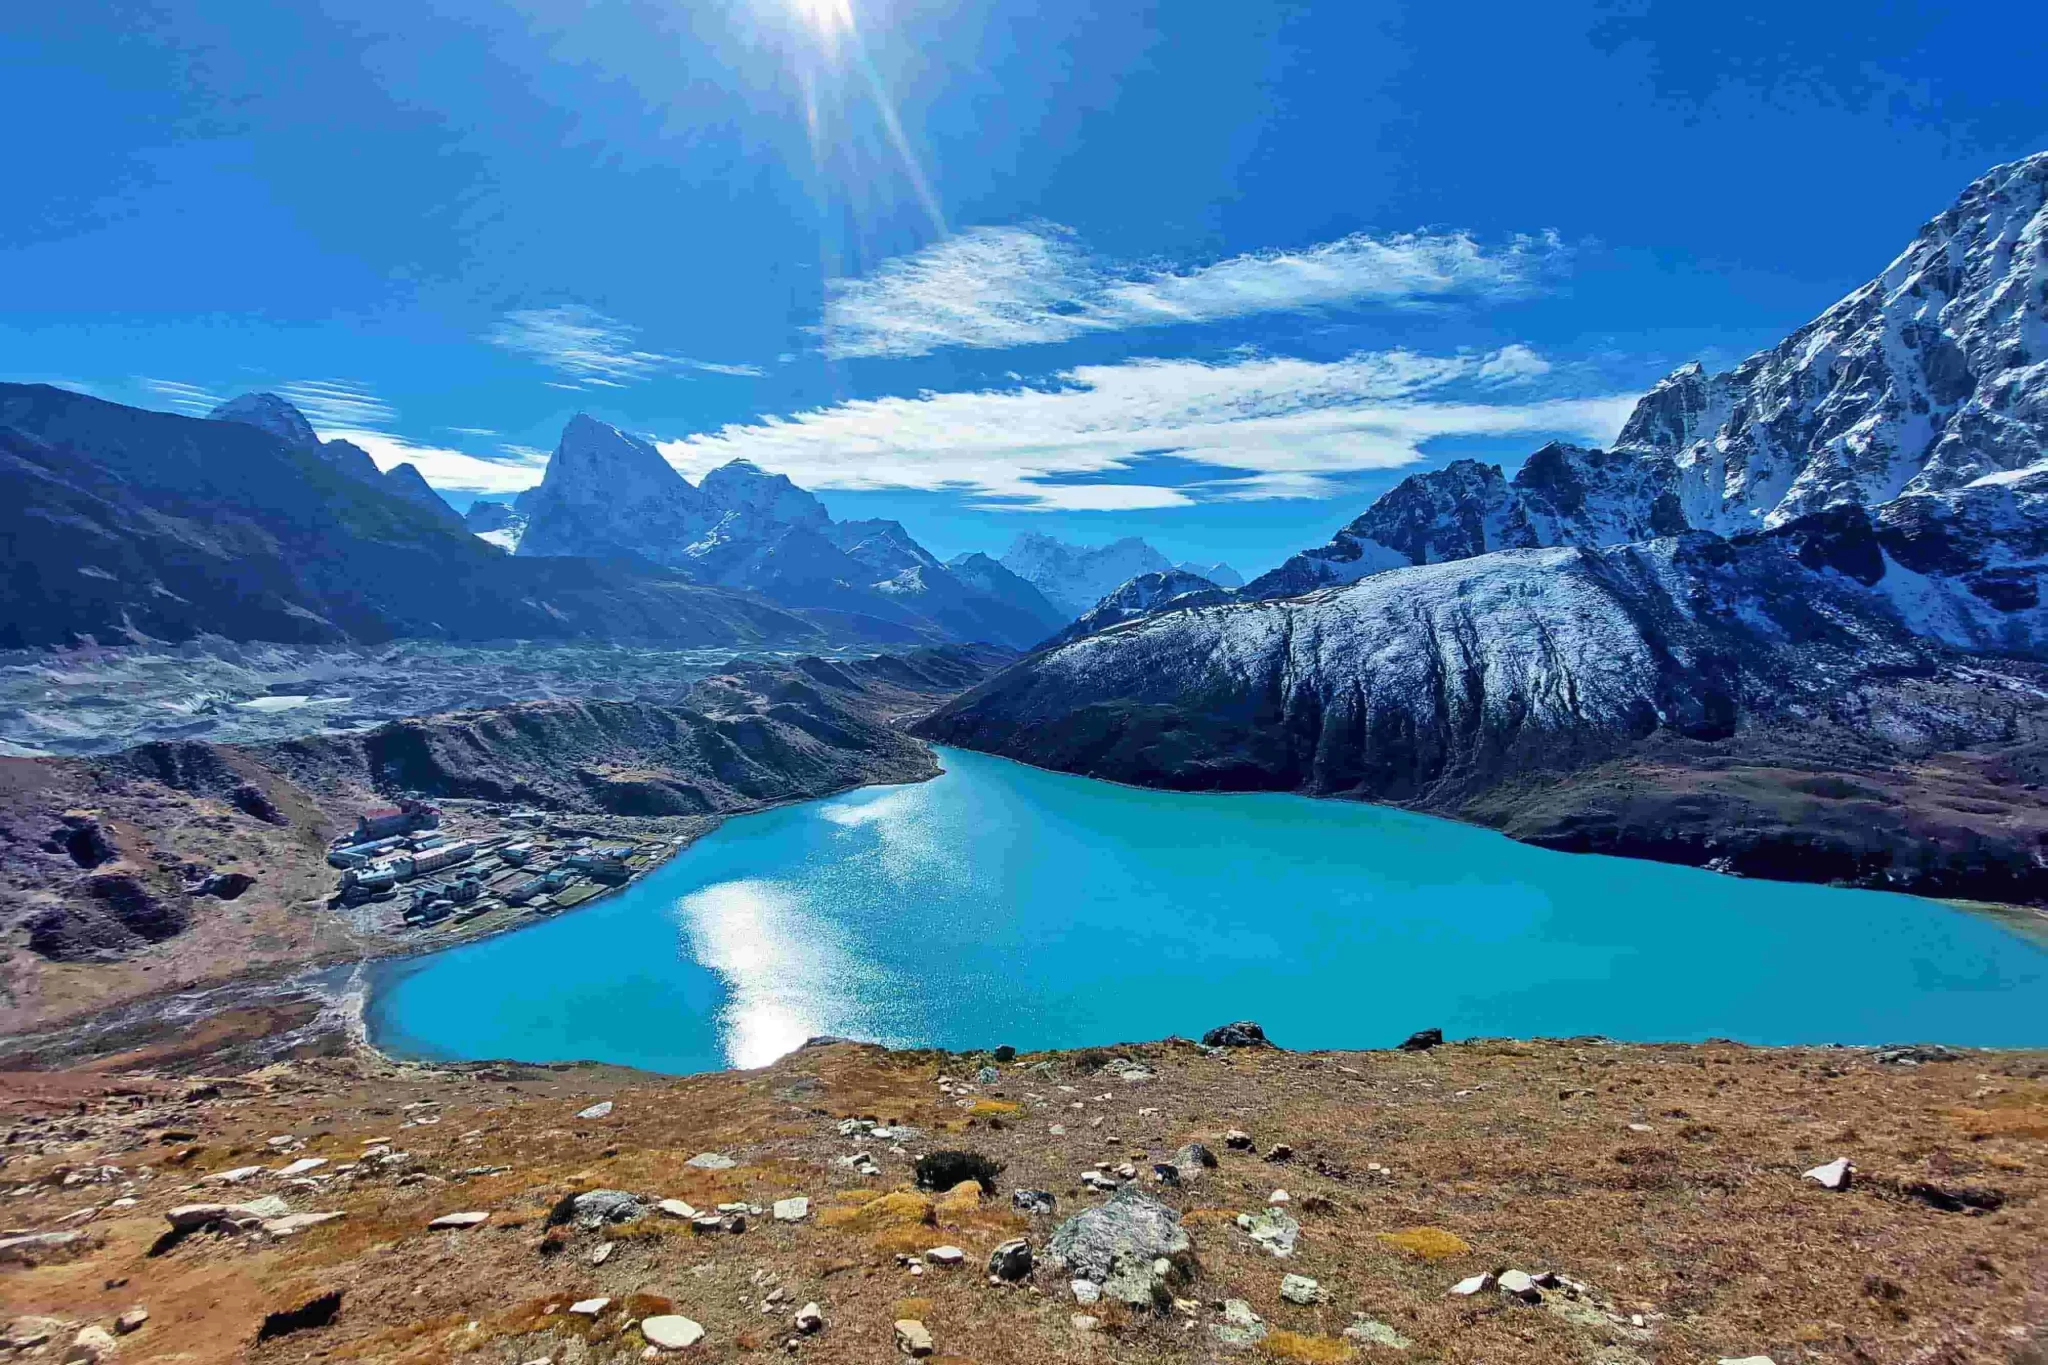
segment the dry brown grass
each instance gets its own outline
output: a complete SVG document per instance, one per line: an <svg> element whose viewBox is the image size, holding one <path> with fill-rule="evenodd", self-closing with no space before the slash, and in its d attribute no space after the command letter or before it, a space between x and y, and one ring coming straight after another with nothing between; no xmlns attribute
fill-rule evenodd
<svg viewBox="0 0 2048 1365"><path fill-rule="evenodd" d="M798 1354L821 1365L892 1360L896 1317L925 1320L943 1356L985 1364L1213 1362L1212 1301L1244 1297L1268 1323L1265 1359L1535 1365L1680 1365L1744 1354L1877 1365L2010 1365L2017 1338L2048 1314L2034 1286L2048 1281L2046 1058L1994 1053L1916 1069L1879 1067L1857 1052L1521 1042L1448 1046L1428 1055L1263 1053L1211 1058L1172 1043L1122 1048L1160 1073L1140 1087L1081 1080L1087 1110L1067 1109L1079 1067L1053 1056L1055 1076L1010 1072L993 1098L1024 1111L994 1124L937 1091L937 1076L964 1074L961 1059L840 1046L800 1053L767 1070L670 1081L594 1069L542 1072L512 1085L430 1070L333 1061L279 1069L247 1096L205 1106L123 1106L39 1082L47 1111L107 1136L9 1149L8 1187L67 1162L140 1160L119 1133L161 1109L209 1149L210 1168L253 1162L270 1133L301 1132L316 1153L353 1156L362 1136L392 1136L437 1180L402 1186L392 1177L292 1198L295 1207L344 1207L348 1218L277 1245L201 1236L156 1259L142 1254L191 1175L163 1167L132 1217L95 1223L107 1244L79 1263L0 1273L0 1305L9 1313L55 1308L104 1320L138 1300L154 1315L125 1358L283 1365L325 1359L513 1365L578 1346L590 1362L636 1359L644 1343L623 1325L664 1302L707 1326L706 1362L780 1351L795 1305L817 1299L831 1325ZM1022 1233L1041 1246L1055 1221L1012 1213L1010 1187L1052 1189L1063 1217L1094 1201L1077 1176L1096 1161L1152 1162L1235 1127L1296 1148L1287 1164L1235 1152L1178 1194L1199 1264L1190 1315L1094 1306L1102 1331L1076 1332L1063 1276L1043 1269L1029 1290L988 1286L977 1262L997 1240ZM710 1204L808 1193L815 1211L803 1225L758 1220L741 1236L699 1237L659 1216L597 1233L560 1232L558 1255L540 1254L545 1211L564 1194L601 1185ZM1504 1264L1584 1278L1622 1323L1582 1303L1564 1314L1498 1300L1447 1300L1450 1281ZM1002 1191L928 1194L909 1187L911 1157L936 1145L968 1147L1004 1164ZM261 1313L302 1302L323 1285L344 1285L348 1300L335 1326L249 1350ZM1289 1189L1303 1233L1296 1257L1276 1262L1233 1226L1277 1185ZM895 1152L833 1131L847 1114L960 1132ZM1940 1213L1908 1193L1916 1183L1997 1190L2004 1206L1982 1215ZM7 1225L43 1225L93 1196L57 1190L6 1202ZM1357 1347L1340 1334L1356 1311L1390 1323L1416 1343L1407 1354ZM1841 1196L1800 1180L1798 1172L1840 1153L1854 1158L1865 1178ZM912 1276L892 1259L947 1241L969 1250L969 1265ZM469 1233L427 1234L427 1219L459 1207L491 1209L493 1222ZM1307 1309L1278 1298L1281 1274L1318 1278L1330 1301ZM408 1101L440 1099L440 1124L399 1130ZM567 1316L569 1301L601 1294L618 1302L595 1323ZM863 1181L834 1158L871 1149L886 1174ZM718 1173L683 1164L708 1149L745 1163ZM572 1118L596 1097L618 1106L601 1122ZM493 1163L511 1171L459 1181L448 1172ZM618 1244L601 1268L586 1257L599 1239ZM789 1296L773 1313L759 1309L771 1283Z"/></svg>

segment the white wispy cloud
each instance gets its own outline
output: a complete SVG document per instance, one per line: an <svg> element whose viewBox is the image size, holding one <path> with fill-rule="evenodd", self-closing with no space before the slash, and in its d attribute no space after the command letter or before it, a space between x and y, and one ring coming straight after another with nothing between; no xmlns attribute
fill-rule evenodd
<svg viewBox="0 0 2048 1365"><path fill-rule="evenodd" d="M200 386L177 381L138 376L137 381L145 390L166 400L169 406L176 411L199 416L207 415L225 399Z"/></svg>
<svg viewBox="0 0 2048 1365"><path fill-rule="evenodd" d="M397 417L394 409L362 384L347 380L301 380L278 386L274 391L299 409L317 430L327 427L374 428L390 424Z"/></svg>
<svg viewBox="0 0 2048 1365"><path fill-rule="evenodd" d="M1467 233L1356 234L1301 250L1258 252L1186 269L1118 266L1092 255L1070 229L1050 224L971 228L917 252L887 261L866 277L829 280L821 335L824 352L833 358L917 356L950 347L1004 348L1069 340L1082 334L1371 303L1411 304L1465 293L1497 297L1526 291L1565 251L1556 235L1522 236L1490 250Z"/></svg>
<svg viewBox="0 0 2048 1365"><path fill-rule="evenodd" d="M330 428L322 426L317 429L324 439L345 439L362 448L382 471L410 461L435 489L482 493L508 493L521 491L541 482L549 452L514 446L501 446L502 456L485 457L454 449L420 443L387 432L366 429Z"/></svg>
<svg viewBox="0 0 2048 1365"><path fill-rule="evenodd" d="M548 381L554 388L621 388L668 373L687 370L726 375L759 377L763 372L758 366L704 361L641 348L636 328L585 305L570 305L508 312L484 337L490 343L530 358L567 377L567 382Z"/></svg>
<svg viewBox="0 0 2048 1365"><path fill-rule="evenodd" d="M951 490L1020 509L1130 509L1214 501L1326 496L1341 475L1404 466L1424 459L1427 442L1448 437L1561 435L1602 442L1613 439L1635 396L1529 398L1525 384L1550 366L1527 347L1512 346L1488 353L1433 357L1402 351L1363 353L1335 362L1250 356L1225 363L1157 359L1077 368L1059 374L1052 385L852 401L660 443L669 462L692 478L734 458L746 458L811 488ZM1131 483L1071 483L1064 480L1125 472L1158 453L1246 472L1180 487Z"/></svg>

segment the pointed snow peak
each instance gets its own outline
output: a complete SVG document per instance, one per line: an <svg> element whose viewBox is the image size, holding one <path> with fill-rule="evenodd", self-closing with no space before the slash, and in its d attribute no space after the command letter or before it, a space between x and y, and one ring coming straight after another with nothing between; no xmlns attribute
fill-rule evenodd
<svg viewBox="0 0 2048 1365"><path fill-rule="evenodd" d="M822 527L830 521L824 506L810 493L794 484L786 475L769 473L748 460L735 460L705 473L699 484L700 491L717 507L770 523L797 526Z"/></svg>
<svg viewBox="0 0 2048 1365"><path fill-rule="evenodd" d="M644 496L649 489L669 490L671 485L688 485L652 444L579 411L568 421L544 476L544 485L585 487L594 491L608 488L620 495Z"/></svg>
<svg viewBox="0 0 2048 1365"><path fill-rule="evenodd" d="M209 413L209 419L238 422L265 430L297 448L318 449L321 441L302 413L289 402L273 393L258 392L239 395L221 404Z"/></svg>

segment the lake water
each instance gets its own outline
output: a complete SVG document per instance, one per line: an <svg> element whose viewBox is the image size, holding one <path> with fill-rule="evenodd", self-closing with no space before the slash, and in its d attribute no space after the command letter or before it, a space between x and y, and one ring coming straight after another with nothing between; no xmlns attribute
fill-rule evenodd
<svg viewBox="0 0 2048 1365"><path fill-rule="evenodd" d="M1541 851L1479 829L1395 810L1280 795L1195 796L1119 787L944 748L945 776L920 786L873 788L731 821L621 893L533 927L377 969L368 1017L373 1039L393 1053L439 1059L601 1060L674 1073L763 1063L818 1033L962 1049L1009 1043L1028 1050L1152 1039L1252 1017L1290 1048L1385 1046L1430 1025L1452 1036L1601 1034L1629 1040L1738 1039L1762 1043L1930 1040L1976 1045L2048 1043L2048 950L1997 921L1912 897L1729 878L1655 863Z"/></svg>

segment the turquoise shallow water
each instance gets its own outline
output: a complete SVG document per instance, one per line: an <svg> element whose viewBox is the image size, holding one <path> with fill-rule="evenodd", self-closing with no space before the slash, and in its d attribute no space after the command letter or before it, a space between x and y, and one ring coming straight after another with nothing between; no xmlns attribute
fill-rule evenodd
<svg viewBox="0 0 2048 1365"><path fill-rule="evenodd" d="M397 1054L444 1059L599 1060L676 1073L764 1062L817 1033L951 1048L1080 1046L1199 1032L1225 1020L1256 1017L1287 1047L1385 1046L1426 1025L1453 1036L1600 1034L1643 1041L1728 1037L1761 1043L1929 1040L1982 1045L2048 1043L2048 951L1995 921L1911 897L1744 880L1646 862L1545 852L1472 827L1388 809L1279 795L1189 796L1106 785L957 750L940 750L947 774L921 786L874 788L732 821L622 893L528 929L379 968L368 1014L373 1039Z"/></svg>

